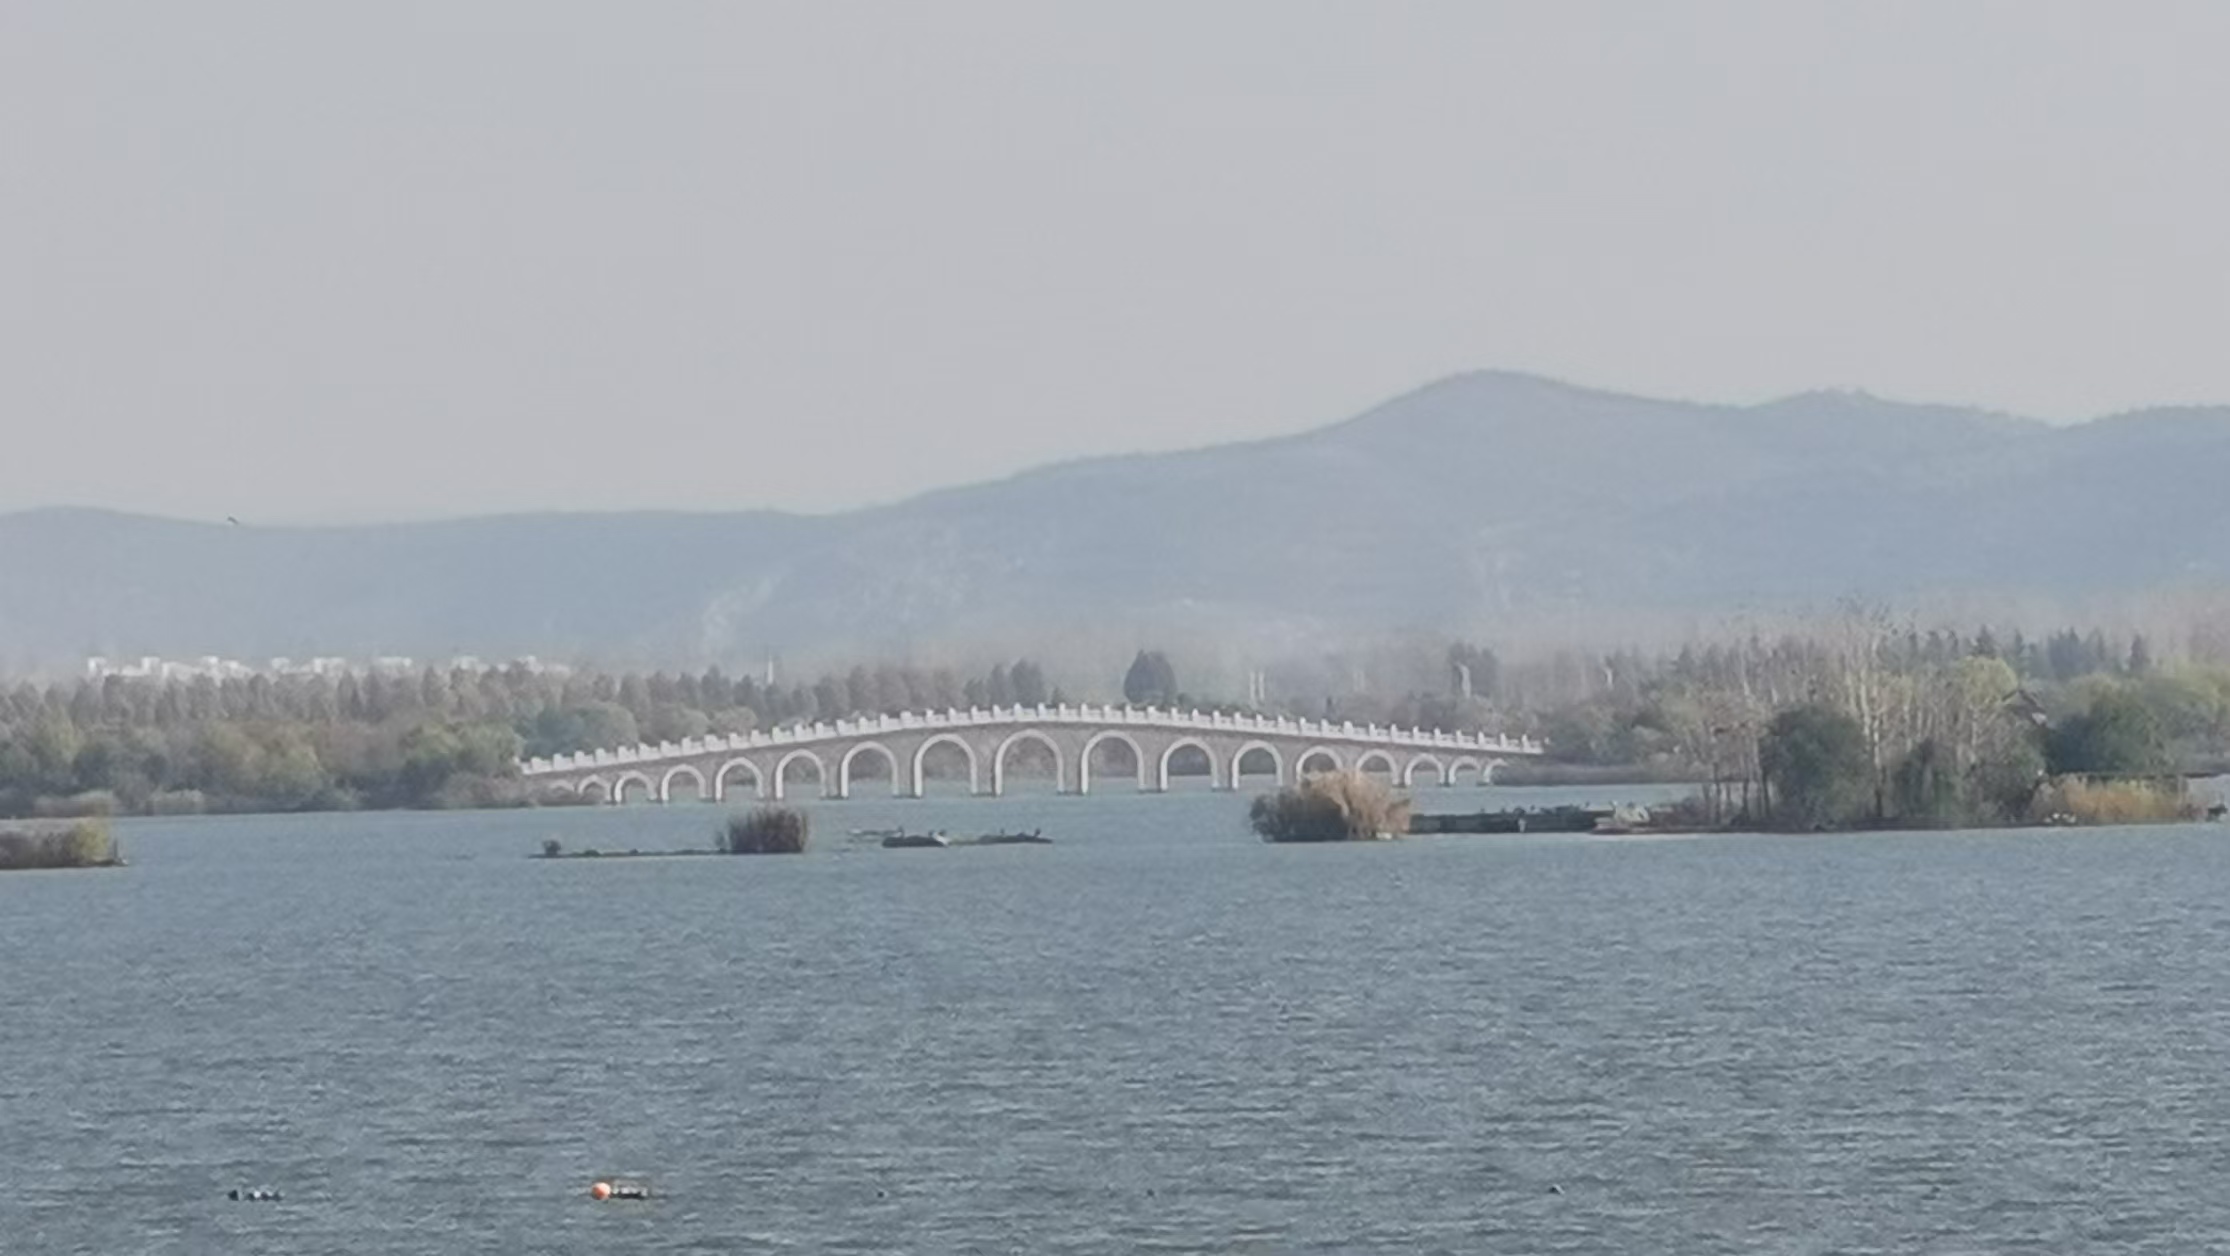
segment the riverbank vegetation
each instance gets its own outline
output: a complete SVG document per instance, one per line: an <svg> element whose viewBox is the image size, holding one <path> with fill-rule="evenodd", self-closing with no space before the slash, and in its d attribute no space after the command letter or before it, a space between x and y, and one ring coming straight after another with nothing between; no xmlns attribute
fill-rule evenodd
<svg viewBox="0 0 2230 1256"><path fill-rule="evenodd" d="M479 807L562 801L535 795L515 774L519 757L731 732L841 715L973 705L1061 701L1038 665L1025 660L965 678L947 669L861 667L806 683L770 684L713 670L693 675L565 673L521 668L180 680L112 676L51 685L0 687L0 816L49 817L216 812Z"/></svg>
<svg viewBox="0 0 2230 1256"><path fill-rule="evenodd" d="M1964 643L1946 633L1923 637L1899 632L1882 617L1853 613L1823 636L1676 665L1674 683L1661 687L1653 699L1663 723L1704 777L1699 808L1708 822L1808 829L1866 826L1938 827L2178 817L2192 812L2174 768L2203 762L2230 744L2230 671L2190 664L2163 670L2139 637L2124 653L2085 648L2079 658L2122 661L2108 669L2059 680L2034 671L2038 659L2067 658L2072 633L2059 636L2059 655L2015 647L2033 666L2026 676L1986 632Z"/></svg>
<svg viewBox="0 0 2230 1256"><path fill-rule="evenodd" d="M1218 673L1175 650L1149 649L1097 676L1072 677L1091 701L1127 696L1207 709L1539 736L1552 758L1506 764L1501 779L1593 784L1633 780L1698 782L1700 817L1785 825L1993 823L2034 816L2040 784L2050 779L2144 777L2230 765L2230 633L2197 625L2165 648L2144 635L1922 630L1877 610L1858 608L1778 632L1734 634L1661 653L1560 651L1507 660L1482 644L1411 641ZM773 684L721 672L622 674L508 668L174 680L112 676L51 685L0 686L0 817L550 804L516 776L520 757L748 731L868 713L1065 701L1044 667L1025 658L976 675L903 665L857 666L807 682ZM1025 741L1007 762L1010 775L1052 775L1043 746ZM1805 774L1825 763L1864 777L1859 788L1815 787ZM1859 754L1839 758L1825 711L1855 722ZM1777 738L1778 771L1768 774L1764 756L1774 721L1809 708ZM1207 773L1205 757L1178 755L1174 775ZM963 769L955 752L926 764L930 776ZM1094 776L1129 770L1103 761Z"/></svg>
<svg viewBox="0 0 2230 1256"><path fill-rule="evenodd" d="M65 824L41 823L0 826L0 870L57 869L115 866L121 863L114 840L105 823L94 819L82 819Z"/></svg>
<svg viewBox="0 0 2230 1256"><path fill-rule="evenodd" d="M1437 659L1408 656L1329 658L1318 673L1275 676L1274 690L1319 683L1327 692L1322 713L1337 719L1538 735L1549 744L1550 760L1509 764L1497 779L1545 783L1685 780L1699 791L1679 819L1695 826L1753 825L1803 829L1860 825L1955 826L2183 817L2197 811L2180 778L2230 768L2230 627L2194 620L2165 649L2141 632L2119 637L2067 628L2036 638L2017 631L1922 629L1877 607L1852 605L1770 636L1750 632L1659 654L1564 651L1511 664L1481 646L1457 645ZM1405 674L1410 684L1396 697L1362 677Z"/></svg>
<svg viewBox="0 0 2230 1256"><path fill-rule="evenodd" d="M1250 808L1250 825L1263 840L1275 843L1323 842L1388 839L1409 831L1409 803L1382 782L1362 773L1344 771L1309 775L1298 783L1255 798Z"/></svg>
<svg viewBox="0 0 2230 1256"><path fill-rule="evenodd" d="M2070 776L2049 782L2040 789L2031 806L2031 817L2038 822L2096 825L2124 825L2187 822L2203 819L2207 807L2192 797L2179 778L2097 780Z"/></svg>

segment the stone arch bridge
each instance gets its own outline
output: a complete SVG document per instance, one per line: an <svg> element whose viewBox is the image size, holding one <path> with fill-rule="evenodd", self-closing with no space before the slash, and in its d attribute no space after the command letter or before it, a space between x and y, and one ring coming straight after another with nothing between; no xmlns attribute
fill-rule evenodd
<svg viewBox="0 0 2230 1256"><path fill-rule="evenodd" d="M1110 742L1127 748L1140 792L1166 792L1178 754L1191 749L1205 756L1214 788L1235 790L1242 775L1292 783L1307 772L1348 769L1382 772L1401 785L1487 783L1496 767L1511 758L1540 755L1541 743L1526 739L1273 717L1116 706L1039 705L873 716L757 732L527 759L522 776L547 788L611 802L672 800L679 785L693 785L698 798L719 801L734 795L780 800L800 787L792 775L811 775L816 796L846 799L870 761L886 769L895 797L921 797L928 779L927 756L941 747L953 747L965 761L970 794L997 796L1005 793L1011 759L1026 746L1040 761L1050 756L1060 793L1088 794L1095 788L1094 755Z"/></svg>

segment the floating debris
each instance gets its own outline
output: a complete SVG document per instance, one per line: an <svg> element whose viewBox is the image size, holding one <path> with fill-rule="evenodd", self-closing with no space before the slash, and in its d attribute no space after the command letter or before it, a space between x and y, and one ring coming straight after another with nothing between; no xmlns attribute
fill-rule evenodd
<svg viewBox="0 0 2230 1256"><path fill-rule="evenodd" d="M975 840L978 845L1039 844L1051 844L1051 839L1043 836L1041 830L1035 829L1028 832L1011 832L1003 830L981 835Z"/></svg>
<svg viewBox="0 0 2230 1256"><path fill-rule="evenodd" d="M919 834L912 834L902 831L881 839L881 846L892 849L911 848L941 848L951 845L949 838L942 831Z"/></svg>

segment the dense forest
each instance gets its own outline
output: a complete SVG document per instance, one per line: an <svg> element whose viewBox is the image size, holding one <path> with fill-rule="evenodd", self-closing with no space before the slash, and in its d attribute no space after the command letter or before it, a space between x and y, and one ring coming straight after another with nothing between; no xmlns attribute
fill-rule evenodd
<svg viewBox="0 0 2230 1256"><path fill-rule="evenodd" d="M1910 629L1879 612L1856 611L1778 634L1701 643L1675 652L1564 653L1507 662L1485 645L1410 642L1372 652L1288 661L1263 673L1264 709L1287 714L1543 736L1561 769L1700 781L1709 818L1777 818L1784 823L1980 821L2018 816L2049 777L2066 774L2137 775L2215 766L2230 759L2230 665L2187 647L2161 658L2148 638L2066 630L2045 636ZM116 676L0 689L0 815L516 805L533 800L515 775L519 757L760 728L853 714L1067 700L1038 663L1023 659L975 676L905 665L859 666L805 683L772 683L720 673L607 674L518 668L166 681ZM1194 695L1180 684L1181 655L1148 649L1122 674L1080 678L1083 694L1239 710L1239 704ZM1794 776L1823 762L1856 779L1815 797Z"/></svg>

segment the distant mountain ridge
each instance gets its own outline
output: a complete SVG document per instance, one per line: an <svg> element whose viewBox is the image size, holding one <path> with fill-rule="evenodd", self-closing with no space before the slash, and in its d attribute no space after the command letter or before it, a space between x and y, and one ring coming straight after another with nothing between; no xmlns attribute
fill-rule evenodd
<svg viewBox="0 0 2230 1256"><path fill-rule="evenodd" d="M0 668L71 666L88 655L522 654L651 665L748 664L771 653L827 657L1074 645L1115 650L1169 634L1242 635L1255 642L1299 644L1424 627L1491 640L1578 621L1792 605L1850 594L1896 599L1951 593L2066 599L2230 578L2230 501L2216 483L2230 467L2230 408L2163 408L2065 428L1983 411L1890 402L1857 393L1811 393L1750 407L1655 400L1584 389L1526 375L1486 372L1445 379L1324 429L1183 452L1085 459L842 515L632 513L517 515L425 523L306 528L233 527L64 508L0 516Z"/></svg>

